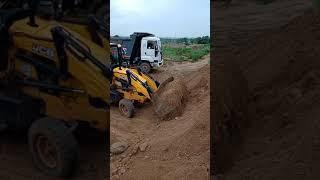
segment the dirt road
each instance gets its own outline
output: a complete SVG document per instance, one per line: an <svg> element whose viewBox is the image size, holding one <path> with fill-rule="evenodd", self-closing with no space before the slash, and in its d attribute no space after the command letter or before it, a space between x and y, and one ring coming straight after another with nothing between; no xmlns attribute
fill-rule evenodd
<svg viewBox="0 0 320 180"><path fill-rule="evenodd" d="M111 169L112 179L188 179L208 179L209 173L209 159L210 119L209 115L210 111L209 86L209 55L203 59L195 63L187 63L167 62L164 67L152 74L156 79L162 81L171 75L175 77L183 76L183 79L190 93L187 104L182 115L169 121L161 121L157 120L152 111L151 104L145 105L137 110L134 118L128 119L119 114L117 107L111 108L111 143L122 141L127 143L129 147L125 152L119 155L112 156L111 161Z"/></svg>

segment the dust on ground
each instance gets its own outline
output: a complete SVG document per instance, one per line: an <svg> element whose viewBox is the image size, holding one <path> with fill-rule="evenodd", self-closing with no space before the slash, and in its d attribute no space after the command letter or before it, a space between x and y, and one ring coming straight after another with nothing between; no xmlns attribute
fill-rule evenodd
<svg viewBox="0 0 320 180"><path fill-rule="evenodd" d="M158 119L153 112L153 108L151 104L146 104L136 110L135 116L131 119L121 116L116 106L111 109L111 144L119 141L127 143L129 147L125 152L119 155L112 155L111 160L111 179L204 179L208 179L209 175L209 159L210 119L209 76L210 78L209 63L209 55L196 63L186 62L168 62L161 68L150 75L161 82L171 76L183 82L188 92L187 99L182 114L169 121L163 121Z"/></svg>
<svg viewBox="0 0 320 180"><path fill-rule="evenodd" d="M297 8L302 13L294 14L298 17L288 19L288 22L278 27L266 28L261 37L256 38L248 37L249 45L234 52L226 60L236 61L239 67L247 81L249 97L248 107L250 124L243 136L243 145L233 152L234 158L232 166L219 177L226 180L241 179L257 179L261 180L274 179L319 179L319 152L320 93L320 65L319 61L320 55L318 49L320 45L320 15L310 8L310 1L282 1L282 3L288 2L285 9L275 3L271 6L265 6L271 10L286 12L290 11L290 5ZM249 14L243 18L250 18Z"/></svg>

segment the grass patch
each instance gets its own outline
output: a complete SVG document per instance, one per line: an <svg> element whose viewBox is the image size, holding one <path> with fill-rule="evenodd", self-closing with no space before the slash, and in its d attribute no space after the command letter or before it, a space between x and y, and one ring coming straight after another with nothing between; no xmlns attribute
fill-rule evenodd
<svg viewBox="0 0 320 180"><path fill-rule="evenodd" d="M164 58L171 59L175 61L197 61L202 58L206 55L210 53L210 44L201 44L186 46L180 45L182 46L176 45L172 45L166 44L164 45L163 46L163 54Z"/></svg>

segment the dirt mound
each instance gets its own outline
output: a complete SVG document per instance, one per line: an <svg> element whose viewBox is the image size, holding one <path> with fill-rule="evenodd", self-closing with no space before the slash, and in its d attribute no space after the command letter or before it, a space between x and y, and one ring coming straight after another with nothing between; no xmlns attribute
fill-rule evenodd
<svg viewBox="0 0 320 180"><path fill-rule="evenodd" d="M162 120L169 120L182 114L182 113L184 109L187 98L188 92L187 88L185 84L181 78L176 78L171 82L159 90L153 97L153 106L156 116Z"/></svg>
<svg viewBox="0 0 320 180"><path fill-rule="evenodd" d="M205 65L205 66L199 69L198 72L194 73L187 79L186 80L187 84L186 85L189 91L193 91L201 88L204 89L209 88L210 86L209 82L210 72L210 67L209 65Z"/></svg>
<svg viewBox="0 0 320 180"><path fill-rule="evenodd" d="M153 98L153 102L155 114L162 120L169 120L176 117L181 115L183 113L186 103L191 103L198 100L202 98L200 95L204 93L209 87L210 69L210 65L205 65L196 72L190 74L184 77L185 78L179 77L175 78L174 81L168 84L163 88L157 92Z"/></svg>
<svg viewBox="0 0 320 180"><path fill-rule="evenodd" d="M245 75L249 82L249 88L251 92L271 86L279 86L284 82L291 83L298 80L303 74L311 69L319 68L320 63L319 63L318 59L320 52L316 50L316 46L315 45L319 43L320 32L318 31L320 22L320 19L312 11L308 11L302 16L295 19L289 24L283 27L279 30L275 30L264 33L259 37L257 42L254 43L250 46L239 50L239 54L235 58L244 72Z"/></svg>
<svg viewBox="0 0 320 180"><path fill-rule="evenodd" d="M232 152L235 159L235 163L231 170L225 174L226 179L297 179L317 179L312 169L319 165L318 161L312 161L315 157L319 158L320 154L318 150L319 145L318 140L314 141L320 137L319 129L320 107L320 78L319 74L320 70L320 52L317 50L320 45L320 15L309 11L302 16L297 18L289 24L280 29L265 33L263 37L252 43L251 49L241 50L233 59L239 64L243 71L248 83L248 90L251 95L249 108L251 125L246 134L244 134L243 149Z"/></svg>

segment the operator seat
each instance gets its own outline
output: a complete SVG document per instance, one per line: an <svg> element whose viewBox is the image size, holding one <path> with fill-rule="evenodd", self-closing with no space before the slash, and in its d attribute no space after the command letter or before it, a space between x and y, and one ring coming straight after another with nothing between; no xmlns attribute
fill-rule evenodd
<svg viewBox="0 0 320 180"><path fill-rule="evenodd" d="M8 65L8 53L10 45L10 38L9 29L14 22L20 19L22 19L30 15L31 15L31 11L20 8L19 9L1 10L0 11L0 71L6 70Z"/></svg>

